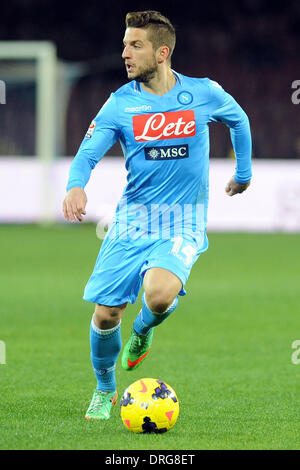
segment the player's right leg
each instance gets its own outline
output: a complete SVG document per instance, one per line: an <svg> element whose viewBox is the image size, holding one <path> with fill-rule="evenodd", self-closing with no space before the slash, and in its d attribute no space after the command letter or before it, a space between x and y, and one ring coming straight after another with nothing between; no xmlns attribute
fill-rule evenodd
<svg viewBox="0 0 300 470"><path fill-rule="evenodd" d="M91 357L97 380L97 387L91 405L87 413L87 418L108 419L111 403L116 401L116 392L115 369L116 361L121 348L120 322L126 306L127 302L134 303L137 297L142 284L142 280L139 275L143 260L141 260L141 245L137 242L133 244L131 239L118 238L111 227L107 233L106 237L102 244L93 272L85 288L84 295L84 300L95 303L96 307L90 329ZM96 414L91 410L98 410L108 408L108 412Z"/></svg>
<svg viewBox="0 0 300 470"><path fill-rule="evenodd" d="M112 307L96 304L95 311L91 322L90 331L91 361L97 381L97 386L93 394L92 400L85 416L88 419L104 420L109 419L112 406L116 404L117 398L115 367L117 359L121 349L121 342L120 323L127 304L126 303L118 306Z"/></svg>

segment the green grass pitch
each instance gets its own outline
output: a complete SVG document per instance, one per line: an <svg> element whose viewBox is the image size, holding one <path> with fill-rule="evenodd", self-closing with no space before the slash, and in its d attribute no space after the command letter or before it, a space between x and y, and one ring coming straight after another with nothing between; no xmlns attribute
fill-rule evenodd
<svg viewBox="0 0 300 470"><path fill-rule="evenodd" d="M56 225L45 228L37 226L0 226L1 268L0 339L6 344L6 364L0 364L0 449L156 449L160 450L235 449L299 449L300 395L299 391L300 365L292 362L292 342L300 338L300 281L299 256L300 234L209 234L210 248L196 263L186 286L188 295L180 300L176 312L156 330L150 356L140 368L132 372L122 371L119 357L117 367L118 395L132 382L143 377L162 378L176 390L180 403L180 413L175 428L163 435L136 435L128 431L121 421L118 402L108 422L91 422L83 419L95 386L95 378L91 367L88 334L93 305L82 301L83 289L93 267L100 245L93 225ZM123 346L128 337L133 320L141 305L140 297L136 305L129 305L122 322Z"/></svg>

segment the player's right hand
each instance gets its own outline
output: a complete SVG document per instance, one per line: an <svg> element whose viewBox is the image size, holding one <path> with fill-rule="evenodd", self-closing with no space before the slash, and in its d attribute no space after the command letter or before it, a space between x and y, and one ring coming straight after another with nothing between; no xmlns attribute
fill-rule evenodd
<svg viewBox="0 0 300 470"><path fill-rule="evenodd" d="M79 222L83 222L83 215L87 215L85 209L87 201L87 197L85 192L83 188L79 187L72 187L67 193L63 202L63 211L65 219L73 223L76 222L76 218Z"/></svg>

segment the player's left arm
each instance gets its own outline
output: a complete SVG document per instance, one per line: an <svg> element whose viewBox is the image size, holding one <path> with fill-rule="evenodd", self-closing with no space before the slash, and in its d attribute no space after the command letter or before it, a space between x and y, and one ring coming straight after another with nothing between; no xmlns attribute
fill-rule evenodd
<svg viewBox="0 0 300 470"><path fill-rule="evenodd" d="M245 112L232 96L226 92L218 83L210 80L209 85L211 93L211 108L210 121L221 122L225 123L230 129L230 135L236 159L236 164L235 173L226 186L226 193L230 196L243 192L249 187L252 175L252 164L251 160L252 150L252 142L250 126L248 117Z"/></svg>

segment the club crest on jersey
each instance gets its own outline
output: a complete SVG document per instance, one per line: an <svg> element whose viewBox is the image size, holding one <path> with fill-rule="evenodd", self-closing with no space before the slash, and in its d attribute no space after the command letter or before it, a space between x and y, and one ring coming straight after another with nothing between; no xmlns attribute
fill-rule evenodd
<svg viewBox="0 0 300 470"><path fill-rule="evenodd" d="M177 100L183 105L187 105L192 103L193 99L193 95L188 91L181 91L177 96Z"/></svg>
<svg viewBox="0 0 300 470"><path fill-rule="evenodd" d="M144 149L145 157L146 160L158 161L159 160L176 160L189 157L189 152L188 145L187 144L183 145L173 146L149 147Z"/></svg>
<svg viewBox="0 0 300 470"><path fill-rule="evenodd" d="M133 128L135 140L138 142L153 141L180 138L185 138L195 136L196 132L194 110L182 110L179 111L137 115L132 117L133 121Z"/></svg>
<svg viewBox="0 0 300 470"><path fill-rule="evenodd" d="M96 125L96 121L93 120L90 125L85 136L85 138L89 138L89 140L92 136L94 132Z"/></svg>

